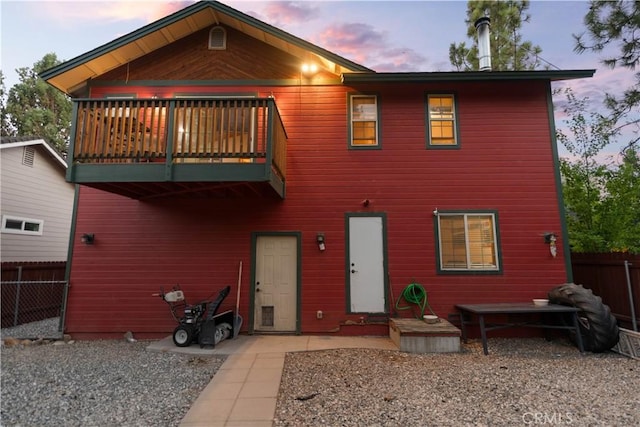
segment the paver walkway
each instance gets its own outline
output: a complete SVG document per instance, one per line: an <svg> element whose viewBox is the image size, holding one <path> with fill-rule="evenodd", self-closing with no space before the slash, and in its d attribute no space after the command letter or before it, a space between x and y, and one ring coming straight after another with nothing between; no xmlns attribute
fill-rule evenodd
<svg viewBox="0 0 640 427"><path fill-rule="evenodd" d="M196 345L186 348L177 348L169 337L148 346L149 351L171 351L197 355L229 355L211 381L201 393L181 422L180 427L272 427L286 352L323 350L341 348L373 348L397 350L396 346L388 337L345 337L323 336L247 336L241 335L235 339L221 342L215 349L201 349Z"/></svg>

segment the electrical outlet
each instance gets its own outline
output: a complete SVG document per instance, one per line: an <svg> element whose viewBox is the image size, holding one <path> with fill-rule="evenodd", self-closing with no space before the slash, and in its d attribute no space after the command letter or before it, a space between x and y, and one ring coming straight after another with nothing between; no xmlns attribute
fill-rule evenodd
<svg viewBox="0 0 640 427"><path fill-rule="evenodd" d="M323 317L323 312L320 310L318 310L316 314L317 319L322 319Z"/></svg>

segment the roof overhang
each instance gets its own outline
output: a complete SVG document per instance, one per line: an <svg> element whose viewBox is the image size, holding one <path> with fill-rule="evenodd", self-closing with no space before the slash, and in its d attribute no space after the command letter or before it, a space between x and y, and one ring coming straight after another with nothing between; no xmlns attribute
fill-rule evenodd
<svg viewBox="0 0 640 427"><path fill-rule="evenodd" d="M8 142L0 144L0 150L23 147L26 146L42 146L44 149L62 168L66 170L68 166L66 162L59 153L55 150L43 139L29 139L13 142Z"/></svg>
<svg viewBox="0 0 640 427"><path fill-rule="evenodd" d="M338 75L345 73L373 72L367 68L274 27L216 1L199 1L194 4L79 56L41 73L41 78L68 95L81 93L90 80L172 43L197 31L216 25L224 25L237 30L299 58L303 61L315 61L328 71Z"/></svg>
<svg viewBox="0 0 640 427"><path fill-rule="evenodd" d="M454 81L495 81L518 80L542 80L555 81L585 78L591 78L597 70L593 69L585 70L563 70L523 71L496 71L488 72L484 71L472 72L430 72L386 73L344 73L341 80L346 84L369 83L420 83Z"/></svg>

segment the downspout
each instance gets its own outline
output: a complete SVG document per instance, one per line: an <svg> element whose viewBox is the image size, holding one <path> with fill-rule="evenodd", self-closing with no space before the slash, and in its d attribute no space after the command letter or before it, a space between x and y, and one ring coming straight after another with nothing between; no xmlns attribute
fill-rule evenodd
<svg viewBox="0 0 640 427"><path fill-rule="evenodd" d="M558 204L558 210L560 217L562 244L564 256L566 273L566 279L567 283L573 282L573 277L569 239L562 185L562 178L560 172L560 163L558 151L552 94L551 89L551 82L549 81L547 88L547 101L550 130L551 145L556 185L556 189Z"/></svg>

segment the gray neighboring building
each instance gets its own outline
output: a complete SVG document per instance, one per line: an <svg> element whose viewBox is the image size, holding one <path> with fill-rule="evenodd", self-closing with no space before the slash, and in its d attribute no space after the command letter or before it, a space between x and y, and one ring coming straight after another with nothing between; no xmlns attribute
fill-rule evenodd
<svg viewBox="0 0 640 427"><path fill-rule="evenodd" d="M0 192L1 196L0 261L5 262L39 262L66 261L67 257L74 199L74 184L65 181L67 165L65 159L44 140L36 137L3 137L0 144Z"/></svg>

